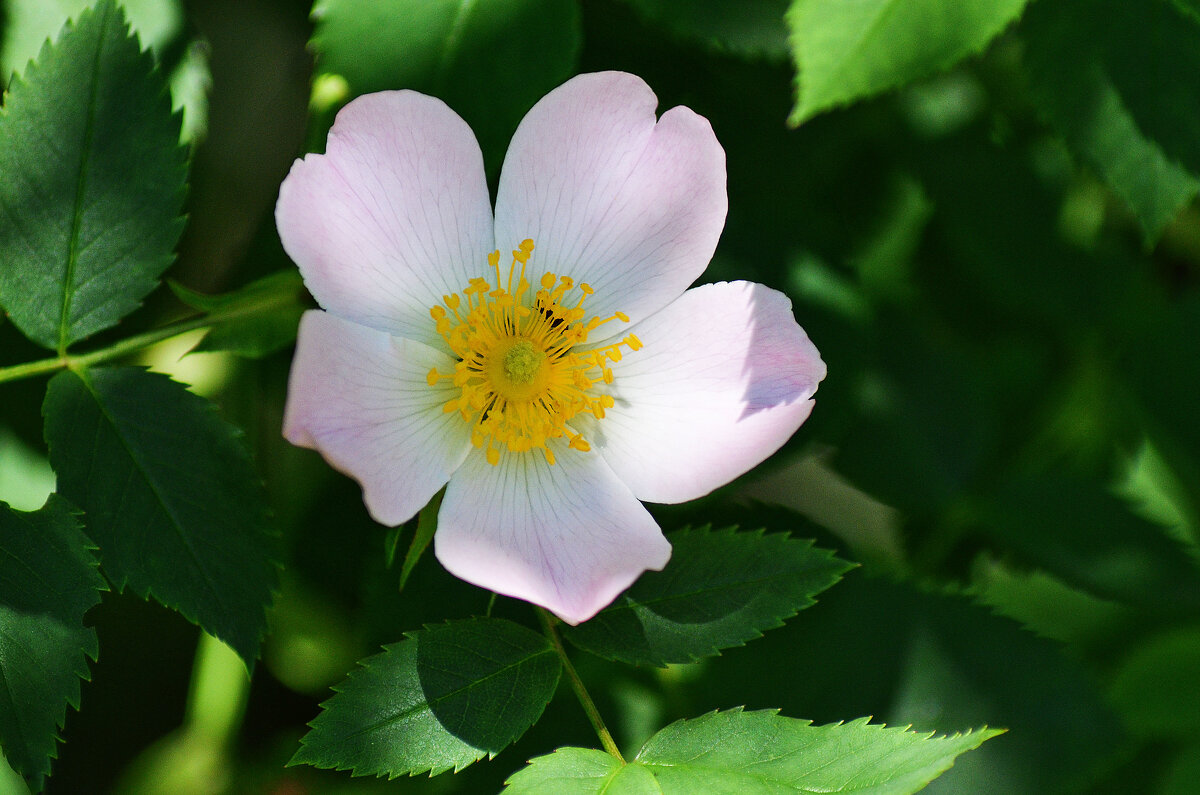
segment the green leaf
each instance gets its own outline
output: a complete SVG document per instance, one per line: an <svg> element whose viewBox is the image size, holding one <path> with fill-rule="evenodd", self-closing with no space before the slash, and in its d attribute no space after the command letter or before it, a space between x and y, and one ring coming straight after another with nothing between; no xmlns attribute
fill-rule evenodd
<svg viewBox="0 0 1200 795"><path fill-rule="evenodd" d="M573 74L582 38L579 6L571 0L317 0L312 13L317 22L313 42L318 55L318 71L344 76L354 94L389 89L412 88L443 99L471 125L493 171L521 117L540 97Z"/></svg>
<svg viewBox="0 0 1200 795"><path fill-rule="evenodd" d="M1135 515L1128 504L1111 494L1102 480L1073 478L1055 472L1013 480L998 487L982 510L978 526L992 538L1070 584L1106 599L1115 600L1154 614L1194 615L1200 608L1200 572L1189 550L1166 533L1166 528Z"/></svg>
<svg viewBox="0 0 1200 795"><path fill-rule="evenodd" d="M266 276L230 293L213 296L200 294L173 282L167 282L178 298L190 307L211 315L214 325L191 352L228 351L249 358L261 358L294 342L300 317L307 307L306 292L298 271L290 269Z"/></svg>
<svg viewBox="0 0 1200 795"><path fill-rule="evenodd" d="M1121 714L1128 729L1137 736L1158 740L1193 740L1200 725L1200 692L1195 685L1196 673L1200 668L1200 630L1193 626L1172 629L1152 636L1136 645L1116 667L1109 688L1109 700Z"/></svg>
<svg viewBox="0 0 1200 795"><path fill-rule="evenodd" d="M863 571L824 594L818 607L756 642L708 661L672 691L671 700L682 699L681 711L699 712L729 703L772 704L791 715L803 714L825 724L845 715L877 715L879 720L926 730L1003 724L1011 731L1001 742L989 743L961 760L935 786L946 792L1063 793L1121 751L1123 738L1119 721L1097 693L1095 676L1059 644L1034 635L1016 623L960 595L926 592L910 583L893 583Z"/></svg>
<svg viewBox="0 0 1200 795"><path fill-rule="evenodd" d="M1167 0L1106 0L1097 7L1097 0L1088 0L1079 11L1101 27L1097 38L1103 45L1109 73L1128 105L1140 128L1161 146L1168 157L1178 162L1192 174L1200 174L1200 120L1194 110L1200 103L1200 21L1196 17L1195 3L1187 10Z"/></svg>
<svg viewBox="0 0 1200 795"><path fill-rule="evenodd" d="M783 19L790 0L742 0L732 3L722 0L626 0L639 14L665 28L678 37L695 41L716 50L748 57L765 57L783 62L788 56L787 29Z"/></svg>
<svg viewBox="0 0 1200 795"><path fill-rule="evenodd" d="M406 634L406 640L384 647L384 652L361 661L362 667L333 689L338 693L326 702L290 763L353 771L354 775L398 776L429 771L433 775L449 770L458 771L485 756L491 757L520 737L539 717L555 691L561 671L560 661L547 640L529 629L502 619L479 618L442 624Z"/></svg>
<svg viewBox="0 0 1200 795"><path fill-rule="evenodd" d="M0 251L5 252L5 265L0 271L0 302L20 331L38 344L58 350L114 324L138 306L173 259L173 249L184 224L180 216L186 176L185 152L179 145L179 119L171 114L165 81L149 52L141 52L137 39L129 35L122 11L110 0L102 0L93 10L87 11L13 83L0 114Z"/></svg>
<svg viewBox="0 0 1200 795"><path fill-rule="evenodd" d="M0 493L12 508L21 511L32 511L43 505L55 488L55 475L43 451L34 449L21 440L9 427L0 426Z"/></svg>
<svg viewBox="0 0 1200 795"><path fill-rule="evenodd" d="M1147 243L1152 245L1169 223L1200 190L1200 179L1167 156L1157 140L1145 134L1130 104L1147 105L1146 96L1168 101L1159 83L1175 85L1176 70L1155 70L1155 85L1140 86L1135 91L1121 90L1113 80L1129 66L1144 74L1144 60L1156 52L1169 53L1172 60L1185 53L1156 45L1137 51L1138 64L1116 63L1103 43L1126 29L1142 30L1142 19L1125 19L1112 12L1123 4L1085 0L1077 3L1039 3L1029 12L1023 28L1026 34L1028 68L1031 94L1069 144L1135 212ZM1200 32L1195 32L1192 52L1200 59ZM1140 10L1159 6L1158 0L1137 3ZM1192 24L1179 20L1179 28L1195 28ZM1200 93L1191 101L1200 102Z"/></svg>
<svg viewBox="0 0 1200 795"><path fill-rule="evenodd" d="M558 749L551 754L531 759L528 766L511 776L504 791L508 795L592 795L596 793L628 795L661 795L663 791L647 768L638 764L623 764L612 755L593 749L565 747Z"/></svg>
<svg viewBox="0 0 1200 795"><path fill-rule="evenodd" d="M432 540L436 530L438 513L444 494L444 490L438 492L420 512L414 536L403 561L399 579L399 589L403 589L409 577Z"/></svg>
<svg viewBox="0 0 1200 795"><path fill-rule="evenodd" d="M266 627L265 612L277 580L275 540L267 521L263 489L237 429L220 420L211 404L167 377L135 368L103 368L61 372L49 382L43 410L47 443L61 493L84 510L88 534L99 544L102 568L118 590L130 589L144 597L153 596L233 647L251 667Z"/></svg>
<svg viewBox="0 0 1200 795"><path fill-rule="evenodd" d="M1193 535L1200 533L1200 412L1195 411L1195 396L1200 389L1200 358L1195 356L1195 340L1200 339L1200 295L1192 291L1183 295L1181 300L1161 304L1153 316L1153 322L1130 339L1119 366L1127 384L1139 400L1139 416L1149 431L1155 446L1180 482L1179 498L1191 522Z"/></svg>
<svg viewBox="0 0 1200 795"><path fill-rule="evenodd" d="M99 593L107 589L92 552L94 547L81 531L70 504L53 495L40 510L21 513L0 502L0 706L0 745L9 763L38 791L56 753L57 730L63 726L67 704L78 709L80 697L80 679L91 679L85 657L98 658L96 630L83 626L84 613L100 602Z"/></svg>
<svg viewBox="0 0 1200 795"><path fill-rule="evenodd" d="M1195 21L1200 22L1200 0L1172 0L1176 8L1181 12L1192 17Z"/></svg>
<svg viewBox="0 0 1200 795"><path fill-rule="evenodd" d="M941 71L968 56L978 53L1021 14L1028 0L863 0L851 3L840 0L794 0L786 16L791 35L792 54L797 68L797 100L788 122L795 126L830 108L848 104Z"/></svg>
<svg viewBox="0 0 1200 795"><path fill-rule="evenodd" d="M509 795L559 792L656 792L667 793L727 792L731 793L846 792L897 795L918 791L953 764L954 758L1002 732L989 729L943 737L869 724L867 718L825 726L812 726L810 721L781 717L774 711L744 711L736 709L675 722L652 737L625 768L614 758L604 761L595 753L572 748L532 760L529 766L510 778ZM653 775L657 788L648 787L643 770ZM575 789L552 789L570 781Z"/></svg>
<svg viewBox="0 0 1200 795"><path fill-rule="evenodd" d="M45 41L56 36L70 18L76 17L90 6L95 4L94 0L5 0L2 4L7 12L7 22L2 31L2 43L0 47L0 82L23 68L29 60L36 58ZM183 28L183 11L179 0L121 0L120 4L132 28L144 44L161 51Z"/></svg>
<svg viewBox="0 0 1200 795"><path fill-rule="evenodd" d="M836 583L853 565L836 558L831 552L813 547L811 541L791 540L786 534L738 533L734 527L713 531L708 527L683 530L669 535L673 548L671 561L662 572L647 572L624 594L589 621L575 627L563 627L563 634L575 645L606 658L636 664L664 665L691 662L761 636L764 630L777 627L800 610L815 603L812 597Z"/></svg>

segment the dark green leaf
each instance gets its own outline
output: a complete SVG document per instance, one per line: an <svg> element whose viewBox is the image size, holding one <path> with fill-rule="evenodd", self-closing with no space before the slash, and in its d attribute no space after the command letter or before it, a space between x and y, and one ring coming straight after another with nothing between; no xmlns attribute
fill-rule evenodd
<svg viewBox="0 0 1200 795"><path fill-rule="evenodd" d="M173 282L168 283L178 298L189 306L210 315L214 325L192 352L227 351L250 358L260 358L294 342L300 317L307 307L305 290L298 272L291 269L269 275L228 294L209 296L197 293Z"/></svg>
<svg viewBox="0 0 1200 795"><path fill-rule="evenodd" d="M1119 63L1109 56L1120 48L1105 48L1106 41L1144 31L1147 24L1164 16L1160 0L1138 1L1136 14L1131 15L1124 3L1083 0L1077 3L1037 3L1024 23L1031 92L1071 147L1096 169L1116 194L1128 203L1141 224L1147 242L1152 243L1200 189L1200 179L1168 157L1157 139L1146 134L1130 103L1167 102L1165 86L1183 85L1176 70L1155 69L1149 85L1121 87L1113 80L1129 67L1145 77L1148 61L1161 55L1175 60L1189 53L1156 42L1136 51L1136 63ZM1193 31L1192 52L1200 81L1200 31ZM1177 20L1179 29L1194 28L1192 24ZM1200 90L1191 101L1200 103ZM1197 147L1200 152L1200 133L1197 129ZM1190 82L1185 90L1197 90Z"/></svg>
<svg viewBox="0 0 1200 795"><path fill-rule="evenodd" d="M898 795L916 792L954 764L954 758L1002 732L990 729L943 737L869 724L867 719L824 726L812 726L810 721L781 717L773 711L746 712L736 709L673 723L651 738L628 766L622 767L617 759L601 760L596 753L572 748L532 760L529 766L512 777L508 795L564 791L584 793L641 792L681 793L726 792L732 793L845 792ZM573 790L553 790L565 781L573 783ZM647 771L654 777L657 788L648 787Z"/></svg>
<svg viewBox="0 0 1200 795"><path fill-rule="evenodd" d="M1065 582L1099 596L1157 613L1192 614L1200 607L1200 569L1184 546L1168 536L1165 528L1135 515L1123 501L1109 493L1104 482L1047 473L1033 478L1012 481L997 490L983 510L981 526L996 541L1023 554L1029 561L1059 577Z"/></svg>
<svg viewBox="0 0 1200 795"><path fill-rule="evenodd" d="M82 624L85 612L100 602L99 592L108 589L96 568L93 546L83 534L68 502L53 495L42 509L27 513L16 511L0 502L0 706L0 745L8 762L38 790L56 752L57 730L63 726L67 704L79 708L80 679L91 679L85 657L96 660L98 652L96 632Z"/></svg>
<svg viewBox="0 0 1200 795"><path fill-rule="evenodd" d="M389 89L411 88L443 99L472 126L491 169L499 168L499 159L523 114L543 95L572 74L581 44L580 11L574 0L480 0L468 4L459 0L319 0L312 11L317 23L314 39L320 71L344 76L354 94Z"/></svg>
<svg viewBox="0 0 1200 795"><path fill-rule="evenodd" d="M789 0L743 0L733 3L722 0L626 0L644 17L657 23L679 37L696 41L714 49L749 57L762 56L781 61L788 57L787 32L784 17Z"/></svg>
<svg viewBox="0 0 1200 795"><path fill-rule="evenodd" d="M115 323L139 305L173 257L172 251L184 224L180 216L186 173L185 152L179 145L179 120L171 114L166 85L149 52L141 52L136 38L129 35L122 11L110 0L102 0L95 9L83 13L54 46L47 46L21 79L15 79L0 114L0 251L5 252L5 266L0 271L0 302L20 330L38 344L59 350Z"/></svg>
<svg viewBox="0 0 1200 795"><path fill-rule="evenodd" d="M416 529L402 565L399 581L399 588L403 589L409 577L433 538L437 527L437 515L445 491L440 491L430 501L428 505L420 512Z"/></svg>
<svg viewBox="0 0 1200 795"><path fill-rule="evenodd" d="M1157 739L1193 740L1200 725L1200 690L1196 686L1196 675L1200 668L1200 632L1193 625L1157 634L1140 643L1118 664L1109 689L1109 697L1131 731L1140 736Z"/></svg>
<svg viewBox="0 0 1200 795"><path fill-rule="evenodd" d="M1200 21L1200 0L1172 0L1179 11L1190 16L1199 23Z"/></svg>
<svg viewBox="0 0 1200 795"><path fill-rule="evenodd" d="M1109 73L1141 129L1162 147L1168 157L1178 162L1194 175L1200 174L1200 116L1193 111L1200 103L1200 21L1195 16L1195 4L1187 11L1168 0L1089 0L1077 12L1101 27L1096 35L1104 48Z"/></svg>
<svg viewBox="0 0 1200 795"><path fill-rule="evenodd" d="M720 649L744 644L815 602L812 597L837 582L853 565L835 558L831 552L814 548L811 541L795 541L785 534L739 533L733 528L715 531L707 527L679 531L668 536L673 546L672 558L663 572L646 572L628 591L592 619L576 627L563 627L563 634L575 645L607 658L637 664L663 665L689 662L719 653Z"/></svg>
<svg viewBox="0 0 1200 795"><path fill-rule="evenodd" d="M997 35L1020 16L1028 0L869 0L849 4L840 0L793 0L787 14L793 58L797 68L797 100L789 120L795 126L826 110L871 96L943 70L966 57L980 52Z"/></svg>
<svg viewBox="0 0 1200 795"><path fill-rule="evenodd" d="M945 785L947 792L1062 792L1119 751L1120 723L1098 694L1094 676L1063 652L1062 645L1037 637L1014 622L960 596L925 593L909 585L863 575L849 577L822 597L820 605L756 642L708 661L696 679L685 684L685 711L698 712L731 703L775 704L788 714L802 714L824 724L842 716L874 714L892 724L913 724L921 730L960 729L985 723L1006 726L1011 733L962 759L936 786ZM780 687L780 675L788 677L787 686Z"/></svg>
<svg viewBox="0 0 1200 795"><path fill-rule="evenodd" d="M1195 410L1196 396L1200 391L1200 357L1195 356L1196 340L1200 338L1200 295L1193 294L1187 300L1159 305L1146 326L1137 336L1130 339L1120 364L1126 382L1135 392L1140 404L1142 418L1156 446L1180 481L1181 501L1191 521L1193 534L1200 533L1200 413Z"/></svg>
<svg viewBox="0 0 1200 795"><path fill-rule="evenodd" d="M406 640L385 647L384 652L361 661L362 667L335 688L337 694L325 703L291 762L352 771L356 775L397 776L429 771L431 775L464 768L487 755L492 757L523 734L538 719L556 689L562 666L548 640L528 629L502 619L478 618L433 626L406 635Z"/></svg>
<svg viewBox="0 0 1200 795"><path fill-rule="evenodd" d="M61 372L50 381L43 410L51 461L58 475L60 491L85 511L87 531L100 547L101 566L118 589L154 597L230 645L252 666L265 630L265 610L276 582L275 539L269 530L261 484L237 430L220 419L212 405L169 378L133 367Z"/></svg>

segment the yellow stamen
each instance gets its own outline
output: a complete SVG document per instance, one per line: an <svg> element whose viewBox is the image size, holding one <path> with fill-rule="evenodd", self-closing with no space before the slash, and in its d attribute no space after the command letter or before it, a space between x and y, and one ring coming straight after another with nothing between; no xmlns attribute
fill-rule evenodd
<svg viewBox="0 0 1200 795"><path fill-rule="evenodd" d="M613 320L630 321L621 311L603 319L593 317L585 321L584 302L595 293L590 285L548 272L539 279L540 289L533 291L524 274L535 244L527 238L512 252L513 260L506 276L500 269L498 250L487 255L494 282L474 277L460 294L444 296L442 303L429 309L437 331L458 359L451 375L431 368L426 378L431 387L448 380L460 392L443 406L444 413L457 413L472 426L471 444L483 450L489 464L498 465L502 447L515 454L538 449L550 465L557 461L547 441L566 437L570 449L587 453L592 447L570 423L582 413L601 420L615 402L611 395L599 393L599 386L613 383L614 374L608 363L622 360L622 346L637 352L643 345L634 335L599 349L579 351L595 328ZM563 300L576 289L578 297L569 304Z"/></svg>

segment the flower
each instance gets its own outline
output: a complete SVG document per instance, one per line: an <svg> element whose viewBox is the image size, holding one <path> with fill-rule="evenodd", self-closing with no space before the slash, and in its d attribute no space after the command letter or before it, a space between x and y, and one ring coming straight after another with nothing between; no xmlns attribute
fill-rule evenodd
<svg viewBox="0 0 1200 795"><path fill-rule="evenodd" d="M325 151L297 161L282 186L275 214L282 242L320 306L302 317L285 409L284 434L292 443L318 450L331 465L359 481L370 515L387 526L406 522L446 485L434 541L436 556L453 575L494 591L542 605L573 625L592 617L646 570L663 568L671 548L641 501L675 503L700 497L761 462L780 447L808 416L826 365L793 317L787 297L759 284L735 281L686 289L707 268L726 216L725 156L706 119L680 106L655 119L657 99L643 80L622 72L579 75L542 98L519 124L504 162L493 216L480 149L469 127L441 101L407 90L361 96L340 110Z"/></svg>

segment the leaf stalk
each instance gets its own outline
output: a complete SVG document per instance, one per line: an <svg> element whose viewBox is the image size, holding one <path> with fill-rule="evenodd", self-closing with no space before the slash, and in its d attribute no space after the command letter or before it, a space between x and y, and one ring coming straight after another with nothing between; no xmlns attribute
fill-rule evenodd
<svg viewBox="0 0 1200 795"><path fill-rule="evenodd" d="M80 369L114 360L140 351L158 343L198 329L211 328L227 323L266 313L294 301L294 295L284 292L262 300L235 305L207 313L190 317L123 339L103 348L80 354L64 353L53 357L0 368L0 383L30 378L64 369Z"/></svg>
<svg viewBox="0 0 1200 795"><path fill-rule="evenodd" d="M556 628L557 619L543 608L537 607L537 613L545 634L552 644L575 693L600 740L604 750L622 763L626 762L604 722L596 705L574 667L570 661Z"/></svg>

